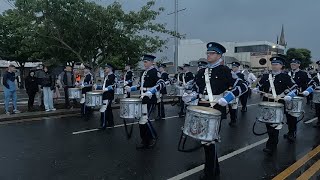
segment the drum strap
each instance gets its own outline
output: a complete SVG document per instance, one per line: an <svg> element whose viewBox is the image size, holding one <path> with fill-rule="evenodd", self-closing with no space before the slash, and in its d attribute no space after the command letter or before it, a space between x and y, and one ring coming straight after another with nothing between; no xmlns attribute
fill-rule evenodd
<svg viewBox="0 0 320 180"><path fill-rule="evenodd" d="M270 85L272 93L273 98L276 99L277 95L276 94L274 83L274 81L272 75L273 74L269 74L269 79L268 77Z"/></svg>
<svg viewBox="0 0 320 180"><path fill-rule="evenodd" d="M185 74L184 72L182 76L183 84L184 85L186 85L185 78Z"/></svg>
<svg viewBox="0 0 320 180"><path fill-rule="evenodd" d="M213 103L214 100L212 91L209 77L209 68L206 68L205 71L204 76L205 74L205 79L206 87L210 103L211 108L212 107L217 103Z"/></svg>
<svg viewBox="0 0 320 180"><path fill-rule="evenodd" d="M319 82L320 82L320 73L317 73L317 77Z"/></svg>
<svg viewBox="0 0 320 180"><path fill-rule="evenodd" d="M147 73L147 69L146 72L145 70L141 78L141 88L140 86L141 90L140 88L141 92L141 96L143 93L144 79Z"/></svg>

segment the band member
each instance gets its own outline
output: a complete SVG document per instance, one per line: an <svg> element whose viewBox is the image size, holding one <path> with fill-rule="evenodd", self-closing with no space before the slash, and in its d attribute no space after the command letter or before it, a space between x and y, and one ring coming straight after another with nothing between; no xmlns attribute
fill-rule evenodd
<svg viewBox="0 0 320 180"><path fill-rule="evenodd" d="M198 61L198 65L197 72L201 69L206 68L206 67L208 63L205 61Z"/></svg>
<svg viewBox="0 0 320 180"><path fill-rule="evenodd" d="M294 81L297 85L298 91L298 93L301 93L306 90L311 79L310 75L308 75L308 73L304 71L300 70L300 67L301 61L297 59L292 59L290 65L291 67L291 71L288 72L288 74ZM299 119L292 116L288 120L287 118L288 130L289 130L287 134L284 134L284 138L286 138L290 141L292 142L295 141L297 128L297 119Z"/></svg>
<svg viewBox="0 0 320 180"><path fill-rule="evenodd" d="M142 116L139 121L140 136L142 140L140 144L135 148L142 149L151 148L155 146L157 136L156 132L151 123L149 119L150 114L154 109L157 103L156 92L160 91L165 86L165 82L160 78L160 73L153 65L154 61L156 57L151 55L143 55L143 59L145 70L141 76L139 84L131 87L127 86L126 89L127 92L135 91L140 89L142 101Z"/></svg>
<svg viewBox="0 0 320 180"><path fill-rule="evenodd" d="M131 65L127 64L125 67L125 72L126 70L124 77L124 87L129 86L130 88L133 84L134 78L134 74L132 70L131 69ZM125 97L130 98L130 93L127 92L127 96Z"/></svg>
<svg viewBox="0 0 320 180"><path fill-rule="evenodd" d="M193 73L189 71L189 69L190 65L188 64L183 64L182 82L182 85L185 87L187 87L189 82L189 84L194 80L194 76ZM180 108L179 117L183 117L185 114L185 105L184 101L181 101L180 106Z"/></svg>
<svg viewBox="0 0 320 180"><path fill-rule="evenodd" d="M222 59L221 60L222 54L226 52L226 49L220 44L215 42L211 42L207 44L207 57L208 63L207 68L201 69L198 73L195 78L195 82L192 94L184 97L192 98L199 98L199 106L204 106L211 107L224 113L226 108L225 106L234 99L242 94L248 90L246 84L239 79L235 79L232 77L231 70L227 66L221 65ZM219 165L216 150L216 146L215 142L207 143L209 142L202 142L204 148L205 156L205 164L204 171L205 175L202 179L213 179L220 174ZM228 92L229 87L234 87L229 91ZM224 97L223 94L226 90L227 92ZM190 99L183 99L187 102ZM214 103L215 100L218 103Z"/></svg>
<svg viewBox="0 0 320 180"><path fill-rule="evenodd" d="M160 100L158 104L158 117L155 119L162 120L164 117L165 119L165 114L163 98L164 98L163 96L167 94L167 90L166 87L163 87L160 91ZM169 78L169 74L165 71L166 65L164 64L160 64L159 67L159 71L161 75L161 79L165 82L166 85L170 84Z"/></svg>
<svg viewBox="0 0 320 180"><path fill-rule="evenodd" d="M82 89L82 97L80 101L81 107L81 114L83 115L87 115L89 113L90 109L90 107L86 107L85 104L86 93L92 91L93 81L93 76L90 71L91 71L91 67L85 65L84 70L84 74L82 79L81 79L79 84Z"/></svg>
<svg viewBox="0 0 320 180"><path fill-rule="evenodd" d="M100 117L101 124L100 129L104 130L107 127L113 127L114 125L114 123L112 109L111 105L114 98L114 93L115 81L116 77L113 72L114 68L114 66L110 64L106 64L105 67L105 76L102 89L103 89L104 93L103 94L103 104L101 108L100 107L101 119Z"/></svg>
<svg viewBox="0 0 320 180"><path fill-rule="evenodd" d="M296 90L297 86L293 80L290 76L282 72L282 68L284 63L284 59L280 57L270 57L272 68L271 73L262 75L261 80L258 82L257 87L253 89L254 94L260 91L267 93L271 93L279 97L284 97L283 100L281 99L277 102L285 104L285 101L291 101L294 96L296 96ZM279 131L282 127L282 125L276 124L266 124L266 126L269 138L266 144L266 146L263 150L266 154L272 155L276 149L278 142ZM265 94L262 101L276 102L277 100L270 96ZM286 113L287 120L289 121L295 117L292 116ZM295 134L290 134L291 137Z"/></svg>
<svg viewBox="0 0 320 180"><path fill-rule="evenodd" d="M242 72L244 75L244 77L246 81L248 84L248 98L251 98L251 90L252 84L256 82L257 81L257 77L254 75L250 69L251 68L247 65L242 66L244 67L244 70Z"/></svg>
<svg viewBox="0 0 320 180"><path fill-rule="evenodd" d="M317 73L315 73L311 81L309 82L308 87L303 93L304 96L310 96L314 90L314 89L319 90L320 90L320 60L316 62L318 64ZM318 119L318 120L315 126L313 127L320 128L320 103L314 103L315 105L316 115Z"/></svg>

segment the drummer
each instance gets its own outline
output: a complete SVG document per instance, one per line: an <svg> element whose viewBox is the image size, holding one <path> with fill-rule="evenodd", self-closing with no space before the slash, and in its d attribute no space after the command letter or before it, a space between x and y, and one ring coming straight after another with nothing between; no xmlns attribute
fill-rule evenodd
<svg viewBox="0 0 320 180"><path fill-rule="evenodd" d="M116 78L113 72L114 68L114 66L110 64L105 64L105 68L104 70L106 75L104 79L102 90L104 91L103 94L103 104L100 109L101 116L100 119L101 124L100 125L100 129L105 131L106 127L113 127L114 125L114 123L112 109L111 105L114 98L114 94L115 80Z"/></svg>
<svg viewBox="0 0 320 180"><path fill-rule="evenodd" d="M300 94L301 97L303 95L308 96L310 93L307 91L306 91L311 80L311 78L308 74L307 72L300 70L300 67L301 61L297 59L292 59L290 64L291 68L291 71L288 72L288 74L294 81L297 84L298 88L298 93L300 93L304 92L304 94ZM288 141L293 142L295 141L297 128L297 122L298 118L293 117L288 119L287 118L288 130L289 130L287 134L284 134L284 139L285 137ZM307 89L310 90L312 89Z"/></svg>
<svg viewBox="0 0 320 180"><path fill-rule="evenodd" d="M189 70L190 65L188 64L183 64L183 69L182 80L182 84L186 89L189 83L190 85L193 82L194 78L194 74L191 72ZM184 101L181 101L180 106L180 108L179 117L183 117L185 114L185 105Z"/></svg>
<svg viewBox="0 0 320 180"><path fill-rule="evenodd" d="M314 89L320 90L320 60L315 63L318 65L317 74L316 72L309 84L309 87L313 88ZM315 126L313 127L320 128L320 103L315 103L316 117L317 115L318 120ZM308 95L308 93L310 94L312 93L312 88L311 91L310 93L310 89L308 88L306 91L308 92L303 92L304 95ZM308 90L309 89L309 92Z"/></svg>
<svg viewBox="0 0 320 180"><path fill-rule="evenodd" d="M195 82L192 95L195 96L190 98L199 98L199 106L204 106L211 107L222 112L225 112L226 106L234 99L242 94L247 91L247 87L245 83L238 79L239 80L233 79L230 69L226 66L221 64L222 60L222 54L226 52L226 49L220 44L215 42L211 42L207 44L207 57L208 63L207 68L201 69L199 71L195 78ZM205 154L205 160L204 175L203 179L213 179L220 174L220 170L216 151L216 147L215 142L208 143L203 141L203 145ZM209 83L206 83L205 79L209 79ZM227 90L227 94L224 97L223 94ZM234 87L229 91L228 91L229 87ZM183 100L188 101L187 98ZM190 95L185 97L190 97Z"/></svg>
<svg viewBox="0 0 320 180"><path fill-rule="evenodd" d="M126 64L125 68L124 83L124 87L128 86L131 87L133 85L134 75L133 71L131 70L131 66L130 64ZM127 92L127 96L125 97L130 98L130 93Z"/></svg>
<svg viewBox="0 0 320 180"><path fill-rule="evenodd" d="M271 94L273 91L277 97L282 98L278 102L284 104L286 103L283 101L291 101L294 96L296 96L296 92L297 86L292 78L288 75L282 72L282 68L284 64L284 59L280 57L273 57L269 59L271 60L272 70L270 74L263 74L259 82L258 83L256 88L254 88L252 92L257 93L260 91ZM266 124L267 129L269 138L266 144L266 148L263 149L264 152L270 155L272 155L276 149L278 142L279 131L282 127L282 124ZM276 102L274 98L266 94L265 95L262 101ZM287 113L286 114L287 120L290 121L295 118ZM274 88L272 88L272 83L274 84ZM289 135L293 137L294 133ZM273 81L269 81L270 78Z"/></svg>
<svg viewBox="0 0 320 180"><path fill-rule="evenodd" d="M233 127L236 125L237 119L238 99L237 101L236 99L236 103L230 104L229 105L230 118L231 120L229 124L229 126ZM239 66L240 68L240 63L238 62L232 62L231 64L232 68L231 73L233 78L236 79L240 79L244 82L246 82L244 78L244 74L240 72ZM247 98L247 92L249 91L247 91L241 95L239 99L241 100L242 106L243 108L241 109L246 111Z"/></svg>
<svg viewBox="0 0 320 180"><path fill-rule="evenodd" d="M140 136L142 140L140 144L135 148L140 149L145 149L154 147L156 140L157 136L155 131L149 119L150 114L154 109L157 103L156 92L160 91L165 86L165 82L161 78L160 72L153 66L154 61L156 57L152 55L143 55L143 59L145 70L142 75L139 84L136 86L129 87L128 85L126 88L127 92L135 91L140 89L142 101L142 116L139 121Z"/></svg>
<svg viewBox="0 0 320 180"><path fill-rule="evenodd" d="M205 68L206 68L206 67L208 63L205 61L198 61L197 65L198 64L197 72L202 69Z"/></svg>
<svg viewBox="0 0 320 180"><path fill-rule="evenodd" d="M81 107L81 114L83 115L87 115L87 112L88 114L90 110L88 106L87 108L85 105L86 93L92 91L93 83L93 76L90 71L91 71L91 67L90 67L87 65L85 65L84 68L84 73L83 78L81 78L80 82L80 86L82 89L82 97L80 101Z"/></svg>
<svg viewBox="0 0 320 180"><path fill-rule="evenodd" d="M166 87L163 87L160 91L160 98L158 104L158 117L155 119L159 120L163 120L165 117L165 112L163 98L164 98L163 96L167 94L167 90ZM166 65L164 64L159 64L159 71L161 75L161 79L164 81L166 85L169 85L170 83L169 78L169 74L165 71Z"/></svg>

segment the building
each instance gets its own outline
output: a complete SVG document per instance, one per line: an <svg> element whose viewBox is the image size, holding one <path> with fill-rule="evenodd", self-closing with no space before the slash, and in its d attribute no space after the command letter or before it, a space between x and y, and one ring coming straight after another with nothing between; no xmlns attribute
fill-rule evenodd
<svg viewBox="0 0 320 180"><path fill-rule="evenodd" d="M264 65L259 64L260 59L265 59L267 60L272 57L272 55L279 53L280 54L284 54L285 47L281 45L274 43L266 41L251 41L247 42L218 42L221 44L228 50L224 55L223 59L225 60L225 63L229 63L233 61L237 61L244 65L249 65L253 69L262 69L270 67L270 63L269 61ZM206 44L208 43L202 41L198 39L187 39L185 40L181 40L178 49L178 64L179 66L185 63L189 63L193 61L197 61L202 58L206 58Z"/></svg>

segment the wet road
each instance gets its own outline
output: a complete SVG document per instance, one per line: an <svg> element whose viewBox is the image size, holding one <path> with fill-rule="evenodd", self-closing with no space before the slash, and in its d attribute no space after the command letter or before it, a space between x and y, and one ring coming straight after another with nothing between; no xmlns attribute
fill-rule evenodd
<svg viewBox="0 0 320 180"><path fill-rule="evenodd" d="M114 109L115 123L119 126L103 131L95 131L99 124L99 115L95 114L87 122L77 114L65 116L46 118L38 118L25 122L5 124L0 124L0 179L95 179L99 180L104 179L168 179L174 177L184 177L189 180L198 178L202 173L201 166L204 160L202 149L191 153L177 152L177 144L181 133L180 129L184 122L184 119L176 117L179 107L166 105L167 115L167 120L153 122L159 136L156 148L142 151L136 151L135 146L140 140L138 126L134 125L133 134L131 139L126 138L122 120L118 117L119 111ZM258 95L248 102L248 110L245 114L239 113L239 120L237 126L232 128L228 126L229 119L222 122L221 141L218 145L218 155L221 162L221 174L220 179L270 179L283 171L314 148L320 144L320 130L312 127L312 123L308 124L299 122L297 140L295 144L289 143L281 136L288 131L286 126L282 129L277 153L271 157L266 155L262 152L267 136L253 136L252 127L257 111ZM289 177L294 179L310 167L316 161L320 159L320 155L316 155L312 161L305 164ZM313 119L314 114L307 105L305 120ZM264 125L259 124L257 128L259 132L265 131ZM189 146L196 145L191 139Z"/></svg>

